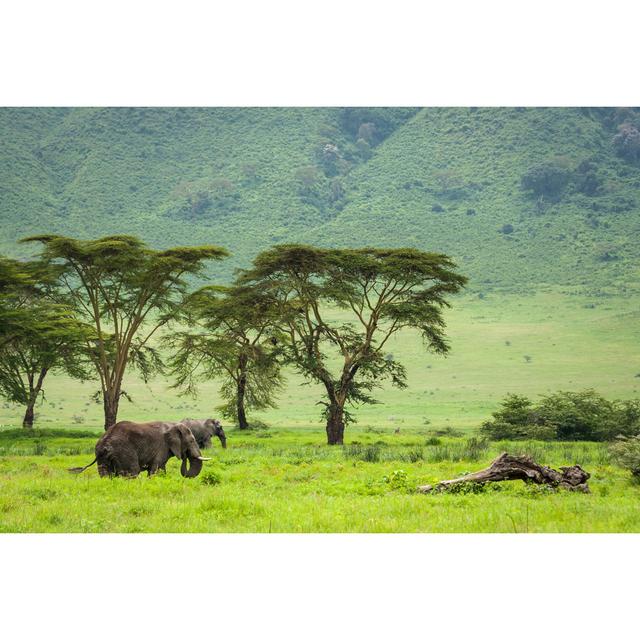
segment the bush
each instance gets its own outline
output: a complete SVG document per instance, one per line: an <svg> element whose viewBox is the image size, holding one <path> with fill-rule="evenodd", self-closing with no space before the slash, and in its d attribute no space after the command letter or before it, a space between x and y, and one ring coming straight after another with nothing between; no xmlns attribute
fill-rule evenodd
<svg viewBox="0 0 640 640"><path fill-rule="evenodd" d="M630 470L632 474L636 479L640 480L640 436L636 436L631 438L623 437L619 437L615 443L611 445L610 450L615 462L624 468Z"/></svg>
<svg viewBox="0 0 640 640"><path fill-rule="evenodd" d="M213 486L217 485L221 483L221 479L220 475L213 471L209 472L201 476L201 482L206 485Z"/></svg>
<svg viewBox="0 0 640 640"><path fill-rule="evenodd" d="M640 430L640 401L608 401L591 389L578 392L559 392L545 397L535 406L529 398L513 394L508 395L502 403L500 409L492 414L493 419L482 424L481 431L484 435L493 440L505 439L510 440L532 439L541 440L574 440L603 441L610 440L619 435L627 436L639 434Z"/></svg>
<svg viewBox="0 0 640 640"><path fill-rule="evenodd" d="M411 489L406 472L403 470L395 470L388 476L383 476L383 482L389 485L392 490L407 491Z"/></svg>
<svg viewBox="0 0 640 640"><path fill-rule="evenodd" d="M487 437L492 440L551 440L556 439L557 433L555 428L550 425L539 425L535 424L515 425L507 422L487 421L481 425L481 432Z"/></svg>
<svg viewBox="0 0 640 640"><path fill-rule="evenodd" d="M544 196L553 199L559 199L571 178L571 173L568 168L557 162L550 162L537 165L532 167L522 176L521 183L523 189L530 191L537 197Z"/></svg>

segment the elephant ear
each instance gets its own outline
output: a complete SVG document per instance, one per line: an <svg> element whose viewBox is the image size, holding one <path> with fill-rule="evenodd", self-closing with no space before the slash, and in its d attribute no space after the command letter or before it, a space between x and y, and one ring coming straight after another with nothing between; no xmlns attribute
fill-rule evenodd
<svg viewBox="0 0 640 640"><path fill-rule="evenodd" d="M182 453L183 448L182 443L181 433L177 427L171 427L167 432L165 437L170 451L177 458L181 460L183 456Z"/></svg>

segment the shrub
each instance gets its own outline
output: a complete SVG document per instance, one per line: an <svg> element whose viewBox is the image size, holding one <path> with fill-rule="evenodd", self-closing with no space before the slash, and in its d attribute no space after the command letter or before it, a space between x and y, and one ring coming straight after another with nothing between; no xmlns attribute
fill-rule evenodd
<svg viewBox="0 0 640 640"><path fill-rule="evenodd" d="M500 233L507 235L513 233L514 229L513 225L508 223L502 226L500 230Z"/></svg>
<svg viewBox="0 0 640 640"><path fill-rule="evenodd" d="M528 439L549 440L577 440L600 441L610 440L619 435L628 436L637 434L640 430L640 401L608 401L591 389L578 392L560 392L543 397L536 406L526 397L513 394L508 395L502 403L501 409L492 414L493 419L482 424L481 432L493 440L505 439L514 440Z"/></svg>
<svg viewBox="0 0 640 640"><path fill-rule="evenodd" d="M410 489L408 478L406 472L403 470L395 470L388 476L383 476L383 482L389 485L392 490L406 491Z"/></svg>
<svg viewBox="0 0 640 640"><path fill-rule="evenodd" d="M569 169L558 162L549 162L532 166L522 177L521 182L522 188L533 193L534 196L544 196L553 199L559 199L570 180L571 176Z"/></svg>
<svg viewBox="0 0 640 640"><path fill-rule="evenodd" d="M221 479L220 475L213 471L211 471L201 476L201 480L202 484L213 486L217 485L221 483Z"/></svg>
<svg viewBox="0 0 640 640"><path fill-rule="evenodd" d="M436 203L431 208L433 212L435 212L439 213L444 212L444 210L443 206L437 203Z"/></svg>
<svg viewBox="0 0 640 640"><path fill-rule="evenodd" d="M619 437L615 443L611 445L610 450L615 462L624 468L629 470L636 479L640 480L640 436L630 437L632 438L623 437Z"/></svg>
<svg viewBox="0 0 640 640"><path fill-rule="evenodd" d="M557 437L556 429L550 425L539 425L535 424L515 425L507 422L487 421L481 425L481 432L487 437L492 440L553 440Z"/></svg>

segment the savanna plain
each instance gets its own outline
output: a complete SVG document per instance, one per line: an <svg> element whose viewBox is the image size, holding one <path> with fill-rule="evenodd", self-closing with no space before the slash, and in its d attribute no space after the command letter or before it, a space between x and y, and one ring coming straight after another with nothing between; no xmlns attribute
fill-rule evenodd
<svg viewBox="0 0 640 640"><path fill-rule="evenodd" d="M278 398L278 407L256 415L263 427L243 433L227 423L228 449L215 444L206 453L213 458L195 480L181 478L176 459L169 460L166 473L147 478L103 480L92 467L79 476L69 475L67 467L88 464L101 431L102 406L92 401L93 385L52 376L32 434L20 428L21 410L9 404L0 405L0 531L10 532L640 532L640 486L627 471L614 464L607 442L486 441L478 432L479 424L490 416L506 393L520 393L533 398L559 389L574 390L592 387L607 397L634 399L640 387L638 352L640 301L633 297L592 297L553 290L529 296L498 295L460 297L446 314L452 350L447 359L426 354L416 333L401 333L388 349L407 366L409 387L403 390L386 387L377 394L380 403L355 410L359 422L347 427L344 446L327 447L317 404L321 391L288 370L288 384ZM536 461L555 468L580 463L590 474L591 494L564 492L518 482L497 483L476 491L425 495L415 492L415 487L485 468L500 452L531 455ZM132 374L125 385L133 401L122 405L121 419L178 419L213 415L218 400L215 381L202 386L197 399L177 395L166 378L156 378L146 385Z"/></svg>
<svg viewBox="0 0 640 640"><path fill-rule="evenodd" d="M35 247L18 239L44 233L86 238L125 233L140 237L152 248L205 244L224 246L231 256L213 266L201 285L229 283L236 268L245 268L268 246L301 243L333 248L406 247L451 255L469 282L444 313L450 351L446 358L427 353L416 330L401 330L384 345L390 357L407 368L406 390L385 384L373 394L377 403L353 408L357 422L346 427L344 445L328 446L321 415L323 390L288 367L274 408L249 414L257 428L242 432L226 419L227 449L216 443L202 453L210 458L197 478L182 478L176 458L170 459L164 476L100 479L94 466L74 476L66 468L89 464L105 423L96 381L74 381L52 370L37 405L34 430L21 428L24 408L0 399L0 532L640 532L640 484L605 442L559 440L488 440L481 426L511 393L536 401L547 394L592 389L606 400L637 401L640 388L640 224L640 108L339 108L251 108L183 109L110 108L0 109L3 160L0 164L0 253L19 260L33 258ZM471 490L421 495L415 488L479 470L504 452L529 454L537 463L554 467L580 464L590 475L590 493L551 491L518 481L493 483ZM155 376L146 383L129 367L125 375L118 419L138 421L218 417L220 378L198 383L198 397L180 396L169 377Z"/></svg>

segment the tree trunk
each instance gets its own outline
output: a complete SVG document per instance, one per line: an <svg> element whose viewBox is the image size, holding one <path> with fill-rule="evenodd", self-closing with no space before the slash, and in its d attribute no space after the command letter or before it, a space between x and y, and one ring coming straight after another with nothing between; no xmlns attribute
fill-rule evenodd
<svg viewBox="0 0 640 640"><path fill-rule="evenodd" d="M247 421L244 403L246 387L246 376L243 374L238 378L237 387L236 408L238 425L239 429L248 429L249 425Z"/></svg>
<svg viewBox="0 0 640 640"><path fill-rule="evenodd" d="M34 409L38 396L41 392L44 379L48 372L48 368L42 368L39 373L38 378L34 386L34 376L29 374L29 396L23 421L23 428L29 429L33 429L34 419Z"/></svg>
<svg viewBox="0 0 640 640"><path fill-rule="evenodd" d="M112 426L117 422L117 418L119 403L119 394L112 395L108 393L103 393L104 417L105 415L104 427L105 431L111 426Z"/></svg>
<svg viewBox="0 0 640 640"><path fill-rule="evenodd" d="M418 491L422 493L442 492L453 486L464 483L482 483L512 480L521 480L538 484L546 484L556 488L560 488L575 491L590 492L587 482L590 475L578 465L570 467L561 467L560 471L540 465L527 456L514 456L503 452L492 463L488 468L454 479L442 481L434 485L419 486Z"/></svg>
<svg viewBox="0 0 640 640"><path fill-rule="evenodd" d="M327 443L330 445L343 444L344 432L344 404L341 404L337 401L333 401L329 407L326 427L327 437Z"/></svg>
<svg viewBox="0 0 640 640"><path fill-rule="evenodd" d="M31 396L27 404L25 413L23 421L23 428L28 429L33 429L34 417L34 408L36 400L36 396Z"/></svg>

